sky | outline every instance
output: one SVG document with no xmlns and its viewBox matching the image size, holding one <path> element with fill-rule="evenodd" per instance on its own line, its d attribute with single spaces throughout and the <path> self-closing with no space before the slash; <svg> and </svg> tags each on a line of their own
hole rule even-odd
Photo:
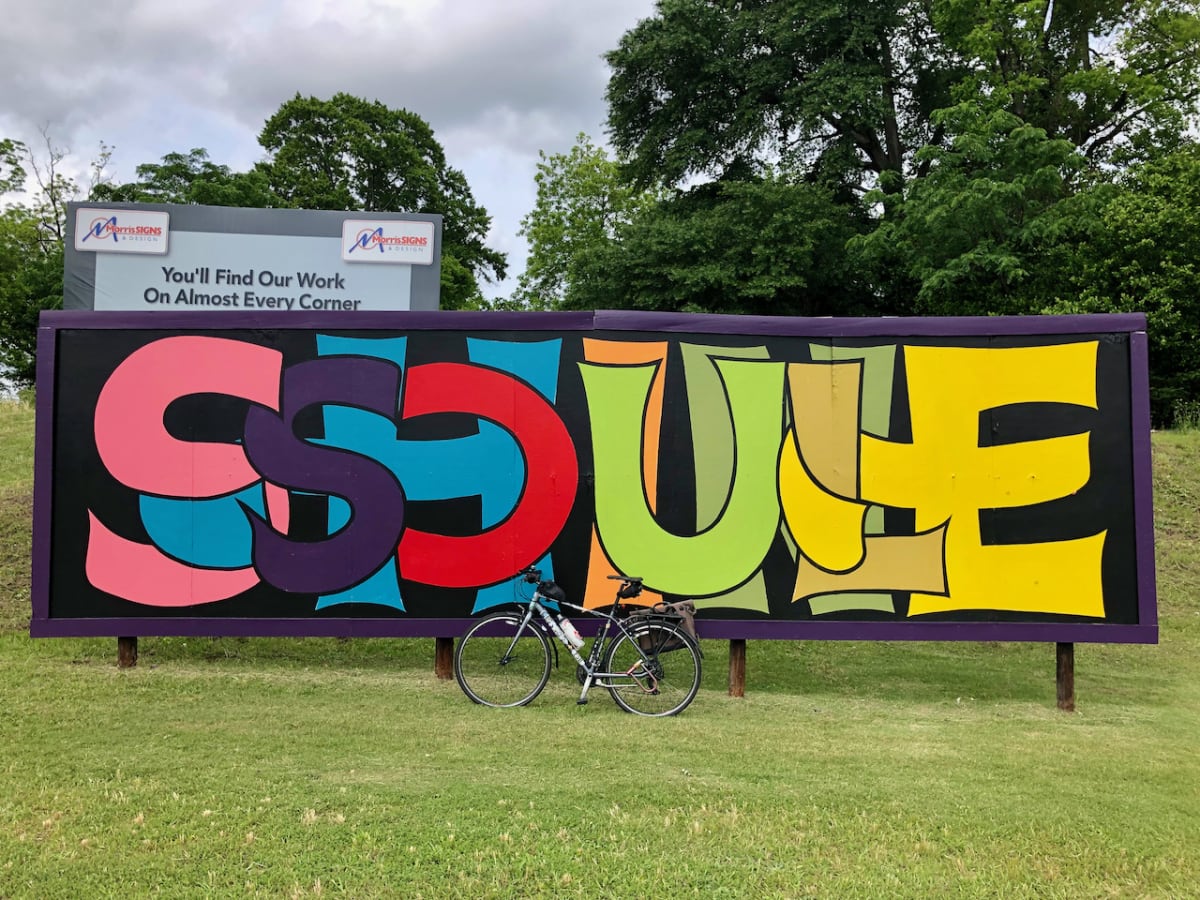
<svg viewBox="0 0 1200 900">
<path fill-rule="evenodd" d="M 83 184 L 101 142 L 114 149 L 108 171 L 115 182 L 133 181 L 135 166 L 198 147 L 206 148 L 214 162 L 243 172 L 263 155 L 256 138 L 266 119 L 296 93 L 326 99 L 339 91 L 416 112 L 432 126 L 450 165 L 464 172 L 475 198 L 493 216 L 488 245 L 508 255 L 510 274 L 504 284 L 483 286 L 488 297 L 510 292 L 527 253 L 518 225 L 535 203 L 534 177 L 539 151 L 566 152 L 581 131 L 604 144 L 606 67 L 601 55 L 615 47 L 623 33 L 654 12 L 654 0 L 423 0 L 57 0 L 0 0 L 0 134 L 45 150 L 44 133 L 70 154 L 63 168 Z"/>
</svg>

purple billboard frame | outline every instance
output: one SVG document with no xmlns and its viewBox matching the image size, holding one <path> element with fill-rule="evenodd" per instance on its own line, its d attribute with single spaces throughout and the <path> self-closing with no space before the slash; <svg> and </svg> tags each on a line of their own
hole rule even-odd
<svg viewBox="0 0 1200 900">
<path fill-rule="evenodd" d="M 401 312 L 385 313 L 65 312 L 42 312 L 38 334 L 31 636 L 40 637 L 215 636 L 366 637 L 457 637 L 466 629 L 467 618 L 342 618 L 338 619 L 234 618 L 51 618 L 49 614 L 51 550 L 51 517 L 57 335 L 60 330 L 165 329 L 211 330 L 262 329 L 541 331 L 642 332 L 789 336 L 809 338 L 1048 336 L 1083 334 L 1126 333 L 1130 336 L 1131 434 L 1138 624 L 1061 622 L 921 622 L 871 621 L 699 620 L 702 637 L 718 639 L 771 639 L 1158 643 L 1151 466 L 1146 317 L 1140 313 L 1078 316 L 841 319 L 714 315 L 618 311 L 574 312 Z"/>
</svg>

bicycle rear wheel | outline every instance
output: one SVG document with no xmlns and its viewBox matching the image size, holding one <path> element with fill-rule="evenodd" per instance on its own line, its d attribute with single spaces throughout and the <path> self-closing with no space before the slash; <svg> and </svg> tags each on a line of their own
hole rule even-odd
<svg viewBox="0 0 1200 900">
<path fill-rule="evenodd" d="M 701 661 L 699 649 L 685 632 L 671 623 L 651 622 L 635 626 L 615 639 L 610 646 L 603 666 L 607 673 L 625 673 L 607 678 L 607 687 L 617 705 L 628 712 L 646 716 L 668 716 L 677 714 L 690 704 L 698 691 L 701 677 Z"/>
<path fill-rule="evenodd" d="M 494 707 L 514 707 L 528 704 L 541 692 L 549 678 L 551 666 L 551 649 L 544 633 L 530 621 L 522 629 L 523 613 L 498 612 L 481 619 L 472 626 L 460 641 L 454 654 L 454 668 L 456 680 L 469 698 L 476 703 Z"/>
</svg>

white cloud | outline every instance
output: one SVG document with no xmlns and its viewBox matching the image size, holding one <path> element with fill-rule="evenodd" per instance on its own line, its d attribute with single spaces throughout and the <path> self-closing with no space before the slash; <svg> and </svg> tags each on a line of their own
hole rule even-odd
<svg viewBox="0 0 1200 900">
<path fill-rule="evenodd" d="M 653 11 L 653 0 L 531 0 L 508 4 L 487 0 L 366 0 L 351 4 L 321 0 L 133 0 L 80 3 L 69 0 L 44 0 L 38 3 L 9 4 L 0 36 L 0 134 L 39 144 L 41 128 L 74 152 L 67 171 L 82 176 L 100 141 L 115 147 L 113 162 L 117 180 L 131 180 L 136 164 L 158 161 L 165 153 L 205 146 L 215 161 L 243 170 L 262 155 L 256 137 L 266 118 L 295 93 L 323 97 L 343 92 L 411 110 L 430 122 L 452 165 L 465 172 L 476 198 L 493 215 L 493 246 L 510 255 L 510 269 L 519 272 L 525 255 L 516 224 L 534 200 L 533 178 L 538 150 L 566 151 L 580 130 L 603 139 L 605 68 L 601 54 L 616 46 L 621 34 Z"/>
</svg>

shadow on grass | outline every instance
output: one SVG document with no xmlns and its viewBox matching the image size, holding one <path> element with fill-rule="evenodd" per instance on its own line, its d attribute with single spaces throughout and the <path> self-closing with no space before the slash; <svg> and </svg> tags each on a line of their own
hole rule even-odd
<svg viewBox="0 0 1200 900">
<path fill-rule="evenodd" d="M 1037 643 L 750 641 L 747 648 L 746 695 L 779 693 L 826 699 L 864 699 L 924 703 L 985 702 L 1054 704 L 1056 696 L 1055 644 Z M 301 670 L 432 673 L 434 665 L 434 638 L 341 638 L 140 637 L 138 666 L 208 665 L 217 672 L 229 668 L 282 672 Z M 1172 679 L 1163 670 L 1169 662 L 1157 647 L 1076 646 L 1077 684 L 1085 697 L 1098 695 L 1156 705 L 1172 703 Z M 31 642 L 33 651 L 41 657 L 59 657 L 66 663 L 116 667 L 117 645 L 115 637 L 84 639 L 44 639 Z M 704 641 L 704 688 L 722 692 L 728 689 L 728 642 Z M 560 660 L 560 675 L 571 667 L 565 655 Z"/>
<path fill-rule="evenodd" d="M 1055 697 L 1055 645 L 1035 645 L 749 641 L 747 691 L 936 702 L 955 699 L 1037 701 Z M 169 665 L 175 662 L 232 663 L 282 669 L 306 668 L 351 669 L 370 671 L 432 671 L 435 639 L 241 638 L 142 638 L 139 642 L 139 665 Z M 705 686 L 719 690 L 727 688 L 728 657 L 726 641 L 705 642 Z M 115 661 L 115 638 L 101 649 Z M 572 667 L 564 654 L 559 662 L 562 672 Z"/>
<path fill-rule="evenodd" d="M 372 671 L 433 671 L 435 639 L 389 639 L 197 637 L 140 637 L 138 641 L 138 667 L 207 663 L 215 666 L 258 667 L 277 670 L 323 668 L 331 671 L 348 669 Z M 117 638 L 64 639 L 48 638 L 35 641 L 50 648 L 46 655 L 61 654 L 71 662 L 82 664 L 117 665 Z"/>
<path fill-rule="evenodd" d="M 965 701 L 1054 703 L 1056 699 L 1056 652 L 1054 643 L 750 641 L 747 648 L 746 692 L 801 694 L 827 698 L 862 698 L 931 703 Z M 1076 645 L 1076 689 L 1135 696 L 1147 703 L 1171 703 L 1169 686 L 1161 671 L 1164 664 L 1155 647 L 1119 647 Z M 705 642 L 706 688 L 721 689 L 727 687 L 727 642 L 709 641 Z"/>
</svg>

